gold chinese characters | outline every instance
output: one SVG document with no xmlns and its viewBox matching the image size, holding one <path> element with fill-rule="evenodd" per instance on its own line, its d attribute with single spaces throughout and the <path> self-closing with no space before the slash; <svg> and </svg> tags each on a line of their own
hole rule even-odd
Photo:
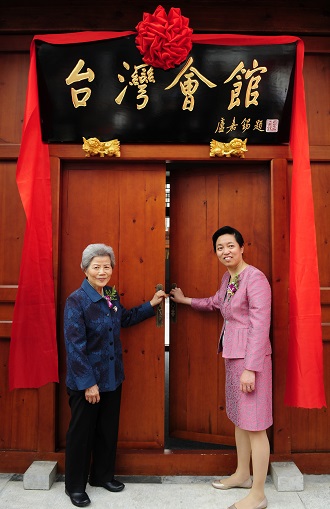
<svg viewBox="0 0 330 509">
<path fill-rule="evenodd" d="M 144 109 L 149 100 L 149 96 L 147 94 L 147 85 L 150 83 L 155 83 L 153 67 L 149 66 L 149 68 L 146 64 L 137 65 L 139 66 L 134 65 L 134 71 L 131 75 L 131 80 L 128 85 L 137 87 L 137 99 L 142 101 L 136 105 L 138 110 Z M 122 102 L 127 90 L 128 86 L 127 84 L 115 99 L 116 104 L 121 105 Z M 118 79 L 120 83 L 125 83 L 125 78 L 122 74 L 118 74 Z M 130 70 L 130 66 L 127 62 L 123 62 L 123 66 L 127 71 Z"/>
<path fill-rule="evenodd" d="M 109 141 L 102 142 L 98 140 L 98 139 L 94 137 L 87 139 L 83 136 L 83 144 L 82 148 L 86 153 L 86 157 L 97 155 L 104 157 L 105 155 L 110 156 L 120 157 L 120 143 L 118 139 L 114 139 Z"/>
<path fill-rule="evenodd" d="M 185 98 L 182 108 L 184 110 L 193 111 L 195 103 L 194 94 L 199 86 L 199 82 L 196 78 L 192 79 L 195 75 L 202 81 L 210 88 L 216 87 L 217 85 L 213 83 L 200 73 L 196 68 L 192 66 L 193 60 L 191 56 L 182 69 L 172 83 L 165 88 L 166 91 L 174 87 L 179 81 L 180 85 L 181 91 Z M 186 78 L 184 82 L 180 81 L 182 77 Z"/>
<path fill-rule="evenodd" d="M 236 106 L 240 105 L 241 101 L 239 97 L 242 87 L 242 82 L 243 78 L 248 81 L 245 99 L 245 108 L 247 108 L 251 105 L 258 105 L 258 100 L 259 94 L 258 87 L 261 77 L 258 73 L 267 73 L 267 67 L 259 66 L 258 62 L 255 58 L 253 61 L 253 69 L 246 69 L 243 61 L 240 62 L 228 78 L 224 83 L 228 83 L 236 77 L 237 81 L 233 83 L 233 88 L 231 92 L 231 100 L 227 110 L 229 110 Z"/>
<path fill-rule="evenodd" d="M 237 138 L 233 138 L 230 142 L 226 143 L 219 142 L 213 139 L 210 143 L 210 156 L 213 157 L 217 156 L 220 157 L 226 156 L 227 157 L 235 156 L 243 158 L 245 157 L 245 152 L 247 152 L 246 144 L 247 142 L 247 137 L 244 141 Z"/>
<path fill-rule="evenodd" d="M 253 59 L 252 69 L 248 69 L 242 60 L 222 84 L 232 83 L 232 89 L 230 93 L 230 100 L 227 110 L 229 111 L 241 105 L 241 93 L 243 89 L 243 84 L 246 84 L 244 105 L 247 110 L 251 105 L 258 106 L 259 90 L 259 84 L 262 79 L 261 75 L 268 72 L 267 67 L 258 64 L 258 60 Z M 123 84 L 123 88 L 114 100 L 119 107 L 123 101 L 129 86 L 136 87 L 136 109 L 143 110 L 149 102 L 148 87 L 156 83 L 153 66 L 147 64 L 133 65 L 133 69 L 128 62 L 123 61 L 124 74 L 131 73 L 127 77 L 120 73 L 117 74 L 118 81 Z M 184 100 L 182 110 L 194 111 L 195 103 L 195 94 L 201 82 L 211 89 L 218 86 L 201 73 L 194 65 L 193 57 L 189 57 L 187 61 L 175 78 L 164 90 L 167 91 L 179 84 Z M 85 64 L 84 59 L 80 59 L 65 80 L 66 85 L 71 86 L 71 93 L 72 103 L 75 108 L 85 107 L 92 94 L 92 90 L 88 85 L 78 89 L 73 86 L 83 81 L 93 82 L 96 77 L 94 71 L 88 67 L 83 71 Z M 220 130 L 223 126 L 223 117 L 216 128 Z M 249 119 L 244 119 L 244 124 L 250 128 Z M 230 130 L 236 125 L 234 117 Z"/>
<path fill-rule="evenodd" d="M 79 60 L 75 67 L 65 81 L 67 85 L 71 85 L 74 83 L 82 81 L 87 79 L 89 83 L 90 82 L 94 81 L 95 75 L 92 69 L 88 68 L 86 72 L 81 72 L 85 64 L 84 60 L 80 59 Z M 88 87 L 77 89 L 71 87 L 71 96 L 74 107 L 77 108 L 81 106 L 86 106 L 87 102 L 91 95 L 91 89 Z M 79 99 L 79 94 L 84 94 L 83 97 Z"/>
</svg>

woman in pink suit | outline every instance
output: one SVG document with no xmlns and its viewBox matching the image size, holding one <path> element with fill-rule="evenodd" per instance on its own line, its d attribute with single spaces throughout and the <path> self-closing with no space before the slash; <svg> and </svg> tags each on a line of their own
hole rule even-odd
<svg viewBox="0 0 330 509">
<path fill-rule="evenodd" d="M 215 488 L 223 490 L 234 488 L 252 488 L 248 495 L 233 505 L 228 509 L 265 509 L 267 505 L 264 489 L 268 469 L 270 449 L 266 429 L 272 425 L 272 377 L 271 346 L 269 336 L 271 313 L 271 289 L 266 276 L 258 269 L 246 263 L 243 258 L 244 240 L 240 232 L 229 226 L 224 226 L 215 232 L 212 238 L 214 250 L 220 262 L 226 266 L 227 270 L 222 279 L 220 288 L 213 297 L 200 299 L 186 297 L 179 287 L 171 291 L 171 297 L 175 302 L 190 305 L 194 309 L 201 311 L 219 310 L 224 318 L 224 322 L 220 337 L 218 352 L 222 352 L 225 361 L 226 379 L 226 413 L 235 426 L 235 436 L 237 452 L 237 469 L 230 477 L 212 483 Z M 250 476 L 250 460 L 252 456 L 253 483 Z"/>
</svg>

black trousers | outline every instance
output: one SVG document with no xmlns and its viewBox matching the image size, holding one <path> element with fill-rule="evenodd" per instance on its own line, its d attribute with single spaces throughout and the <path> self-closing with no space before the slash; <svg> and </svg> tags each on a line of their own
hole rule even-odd
<svg viewBox="0 0 330 509">
<path fill-rule="evenodd" d="M 65 481 L 66 488 L 71 492 L 81 492 L 85 491 L 89 473 L 92 481 L 98 484 L 112 480 L 115 469 L 121 396 L 121 385 L 114 391 L 100 393 L 100 402 L 96 404 L 88 403 L 85 398 L 85 391 L 74 391 L 67 388 L 71 413 L 71 418 L 66 438 Z"/>
</svg>

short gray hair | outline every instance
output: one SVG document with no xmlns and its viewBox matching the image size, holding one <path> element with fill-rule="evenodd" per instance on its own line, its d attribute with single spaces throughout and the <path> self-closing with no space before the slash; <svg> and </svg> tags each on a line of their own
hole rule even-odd
<svg viewBox="0 0 330 509">
<path fill-rule="evenodd" d="M 113 248 L 104 244 L 98 243 L 96 244 L 91 244 L 86 247 L 83 252 L 82 255 L 81 267 L 83 271 L 87 270 L 93 259 L 97 256 L 109 256 L 110 258 L 111 267 L 114 268 L 115 264 L 115 257 Z"/>
</svg>

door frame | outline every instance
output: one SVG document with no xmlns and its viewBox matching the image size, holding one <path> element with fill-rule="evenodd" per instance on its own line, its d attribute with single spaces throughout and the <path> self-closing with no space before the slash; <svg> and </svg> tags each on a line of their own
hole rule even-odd
<svg viewBox="0 0 330 509">
<path fill-rule="evenodd" d="M 276 386 L 274 393 L 274 402 L 273 449 L 271 453 L 271 461 L 293 461 L 305 473 L 325 473 L 328 468 L 328 453 L 293 453 L 291 446 L 291 415 L 290 408 L 284 406 L 285 378 L 282 367 L 286 365 L 288 337 L 289 226 L 291 159 L 289 146 L 250 146 L 245 158 L 251 161 L 258 160 L 268 161 L 270 165 L 271 179 L 271 249 L 273 292 L 273 353 L 274 379 Z M 236 453 L 232 451 L 207 451 L 153 450 L 119 449 L 117 457 L 117 473 L 124 475 L 225 475 L 234 470 L 236 463 Z M 50 384 L 36 391 L 40 394 L 39 408 L 46 400 L 49 411 L 42 418 L 43 412 L 39 411 L 39 428 L 47 430 L 47 438 L 41 440 L 37 451 L 6 451 L 6 471 L 24 471 L 34 460 L 43 460 L 58 461 L 58 472 L 64 472 L 65 450 L 56 451 L 56 392 L 54 384 Z M 144 161 L 149 163 L 153 161 L 211 161 L 208 147 L 203 145 L 122 145 L 121 161 Z M 84 160 L 84 154 L 81 147 L 74 145 L 50 145 L 53 218 L 53 249 L 55 292 L 58 292 L 59 268 L 59 244 L 57 234 L 60 222 L 61 161 L 66 160 Z"/>
<path fill-rule="evenodd" d="M 272 456 L 282 458 L 291 454 L 290 431 L 290 411 L 284 405 L 285 377 L 276 374 L 286 362 L 288 338 L 288 299 L 289 253 L 289 191 L 288 187 L 289 175 L 289 150 L 287 146 L 261 147 L 250 147 L 246 157 L 249 161 L 258 160 L 268 161 L 270 165 L 271 221 L 271 260 L 273 288 L 273 345 L 274 379 L 276 383 L 276 390 L 274 394 L 274 414 L 273 447 Z M 220 450 L 201 451 L 147 450 L 142 451 L 131 449 L 127 450 L 119 448 L 117 458 L 117 469 L 119 474 L 152 475 L 173 475 L 178 473 L 199 475 L 226 474 L 235 467 L 236 451 Z M 203 145 L 193 147 L 184 145 L 156 146 L 131 145 L 122 147 L 122 161 L 142 160 L 147 161 L 211 161 L 208 148 Z M 57 232 L 59 227 L 60 179 L 61 159 L 82 159 L 82 152 L 79 147 L 50 145 L 53 202 L 54 232 Z M 54 233 L 54 261 L 55 287 L 57 290 L 59 265 L 58 240 Z"/>
</svg>

